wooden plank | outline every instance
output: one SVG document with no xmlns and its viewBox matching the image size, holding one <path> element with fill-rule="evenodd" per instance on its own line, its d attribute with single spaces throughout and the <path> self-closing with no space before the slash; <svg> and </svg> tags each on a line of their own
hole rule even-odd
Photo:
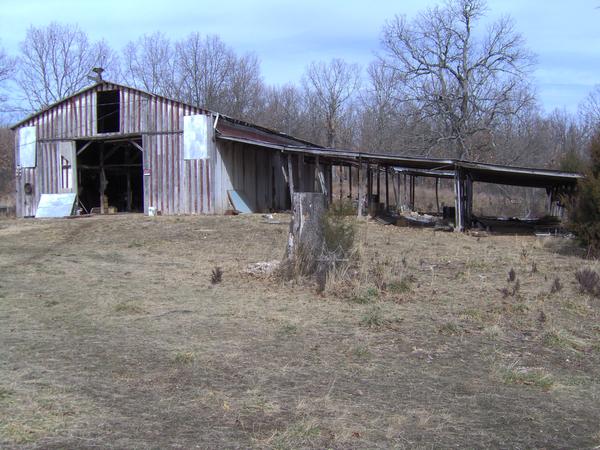
<svg viewBox="0 0 600 450">
<path fill-rule="evenodd" d="M 399 204 L 399 198 L 398 194 L 399 188 L 399 179 L 398 175 L 395 171 L 393 172 L 392 173 L 392 183 L 396 208 L 399 209 L 400 205 Z"/>
<path fill-rule="evenodd" d="M 292 206 L 293 208 L 293 201 L 295 189 L 294 182 L 293 158 L 293 156 L 289 154 L 288 154 L 286 158 L 287 159 L 288 175 L 288 182 Z"/>
<path fill-rule="evenodd" d="M 455 231 L 461 232 L 464 228 L 463 220 L 463 216 L 462 212 L 463 206 L 462 195 L 463 197 L 462 187 L 461 172 L 458 167 L 455 171 L 454 183 L 455 199 Z"/>
<path fill-rule="evenodd" d="M 325 181 L 325 177 L 323 169 L 323 166 L 320 164 L 319 157 L 320 156 L 316 156 L 316 164 L 317 176 L 321 192 L 321 193 L 325 194 L 326 198 L 328 197 L 328 191 L 327 186 Z"/>
</svg>

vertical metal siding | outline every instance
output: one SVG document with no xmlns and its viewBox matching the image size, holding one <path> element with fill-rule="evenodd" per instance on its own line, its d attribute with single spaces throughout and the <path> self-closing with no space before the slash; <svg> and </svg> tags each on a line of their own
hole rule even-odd
<svg viewBox="0 0 600 450">
<path fill-rule="evenodd" d="M 193 161 L 183 160 L 182 119 L 184 115 L 201 114 L 202 110 L 160 97 L 152 96 L 135 89 L 104 83 L 64 101 L 30 119 L 20 126 L 36 126 L 38 143 L 38 159 L 36 168 L 22 170 L 22 175 L 16 188 L 21 191 L 18 198 L 22 199 L 22 210 L 24 215 L 34 215 L 41 193 L 59 193 L 61 172 L 58 140 L 74 140 L 105 136 L 109 139 L 125 134 L 141 134 L 144 151 L 144 169 L 149 169 L 150 175 L 144 176 L 144 207 L 154 206 L 166 214 L 198 214 L 214 212 L 210 201 L 211 181 L 208 161 Z M 98 135 L 96 125 L 96 92 L 108 90 L 120 90 L 120 132 Z M 28 182 L 33 184 L 34 194 L 30 196 L 22 195 L 23 185 Z M 35 201 L 27 202 L 26 196 Z"/>
</svg>

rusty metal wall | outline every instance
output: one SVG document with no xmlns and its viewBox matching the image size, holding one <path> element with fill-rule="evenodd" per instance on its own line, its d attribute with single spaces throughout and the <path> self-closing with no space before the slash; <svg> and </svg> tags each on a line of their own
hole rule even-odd
<svg viewBox="0 0 600 450">
<path fill-rule="evenodd" d="M 141 135 L 144 152 L 144 211 L 147 212 L 149 206 L 154 206 L 164 214 L 197 214 L 215 212 L 211 200 L 211 163 L 205 160 L 183 160 L 183 115 L 208 113 L 200 109 L 161 97 L 151 95 L 138 90 L 110 83 L 103 83 L 63 101 L 23 122 L 19 126 L 36 126 L 37 140 L 37 168 L 21 170 L 21 176 L 17 180 L 17 215 L 22 216 L 34 215 L 41 193 L 58 193 L 60 186 L 60 174 L 59 142 L 104 137 L 108 140 L 124 136 Z M 115 133 L 96 133 L 96 91 L 120 90 L 120 131 Z M 33 183 L 34 195 L 26 196 L 22 190 L 26 182 Z"/>
</svg>

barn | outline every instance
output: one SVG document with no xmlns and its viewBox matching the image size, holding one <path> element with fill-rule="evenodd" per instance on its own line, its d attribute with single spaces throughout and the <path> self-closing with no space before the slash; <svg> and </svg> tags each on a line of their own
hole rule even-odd
<svg viewBox="0 0 600 450">
<path fill-rule="evenodd" d="M 487 183 L 543 189 L 547 196 L 547 214 L 559 217 L 562 213 L 561 198 L 574 190 L 581 175 L 553 170 L 515 167 L 456 160 L 369 153 L 321 147 L 287 135 L 184 103 L 120 84 L 99 80 L 97 83 L 36 113 L 15 125 L 16 211 L 18 217 L 32 217 L 39 213 L 40 201 L 49 195 L 69 194 L 82 212 L 136 212 L 170 214 L 222 214 L 228 211 L 266 212 L 290 209 L 292 192 L 323 192 L 333 201 L 334 192 L 340 199 L 349 198 L 371 211 L 415 209 L 415 179 L 435 178 L 437 214 L 441 212 L 437 196 L 438 181 L 446 179 L 453 185 L 454 206 L 450 209 L 455 229 L 463 230 L 482 220 L 473 214 L 473 183 Z"/>
<path fill-rule="evenodd" d="M 165 215 L 186 214 L 220 214 L 232 208 L 231 199 L 233 194 L 253 212 L 289 209 L 289 190 L 282 170 L 281 153 L 273 149 L 244 142 L 245 136 L 275 145 L 304 146 L 310 143 L 177 101 L 122 85 L 102 80 L 97 83 L 34 114 L 12 127 L 16 132 L 15 159 L 17 167 L 16 210 L 18 217 L 34 217 L 42 194 L 76 193 L 78 207 L 85 211 L 91 210 L 148 213 L 150 208 Z M 240 138 L 231 140 L 214 138 L 217 133 Z"/>
</svg>

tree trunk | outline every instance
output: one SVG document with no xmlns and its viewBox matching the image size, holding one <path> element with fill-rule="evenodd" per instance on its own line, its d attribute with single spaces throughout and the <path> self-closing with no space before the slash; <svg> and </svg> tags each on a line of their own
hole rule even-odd
<svg viewBox="0 0 600 450">
<path fill-rule="evenodd" d="M 326 195 L 322 193 L 295 192 L 293 197 L 292 208 L 292 219 L 289 232 L 285 258 L 295 269 L 296 273 L 309 274 L 315 271 L 322 250 L 323 240 L 323 217 L 326 211 Z"/>
</svg>

